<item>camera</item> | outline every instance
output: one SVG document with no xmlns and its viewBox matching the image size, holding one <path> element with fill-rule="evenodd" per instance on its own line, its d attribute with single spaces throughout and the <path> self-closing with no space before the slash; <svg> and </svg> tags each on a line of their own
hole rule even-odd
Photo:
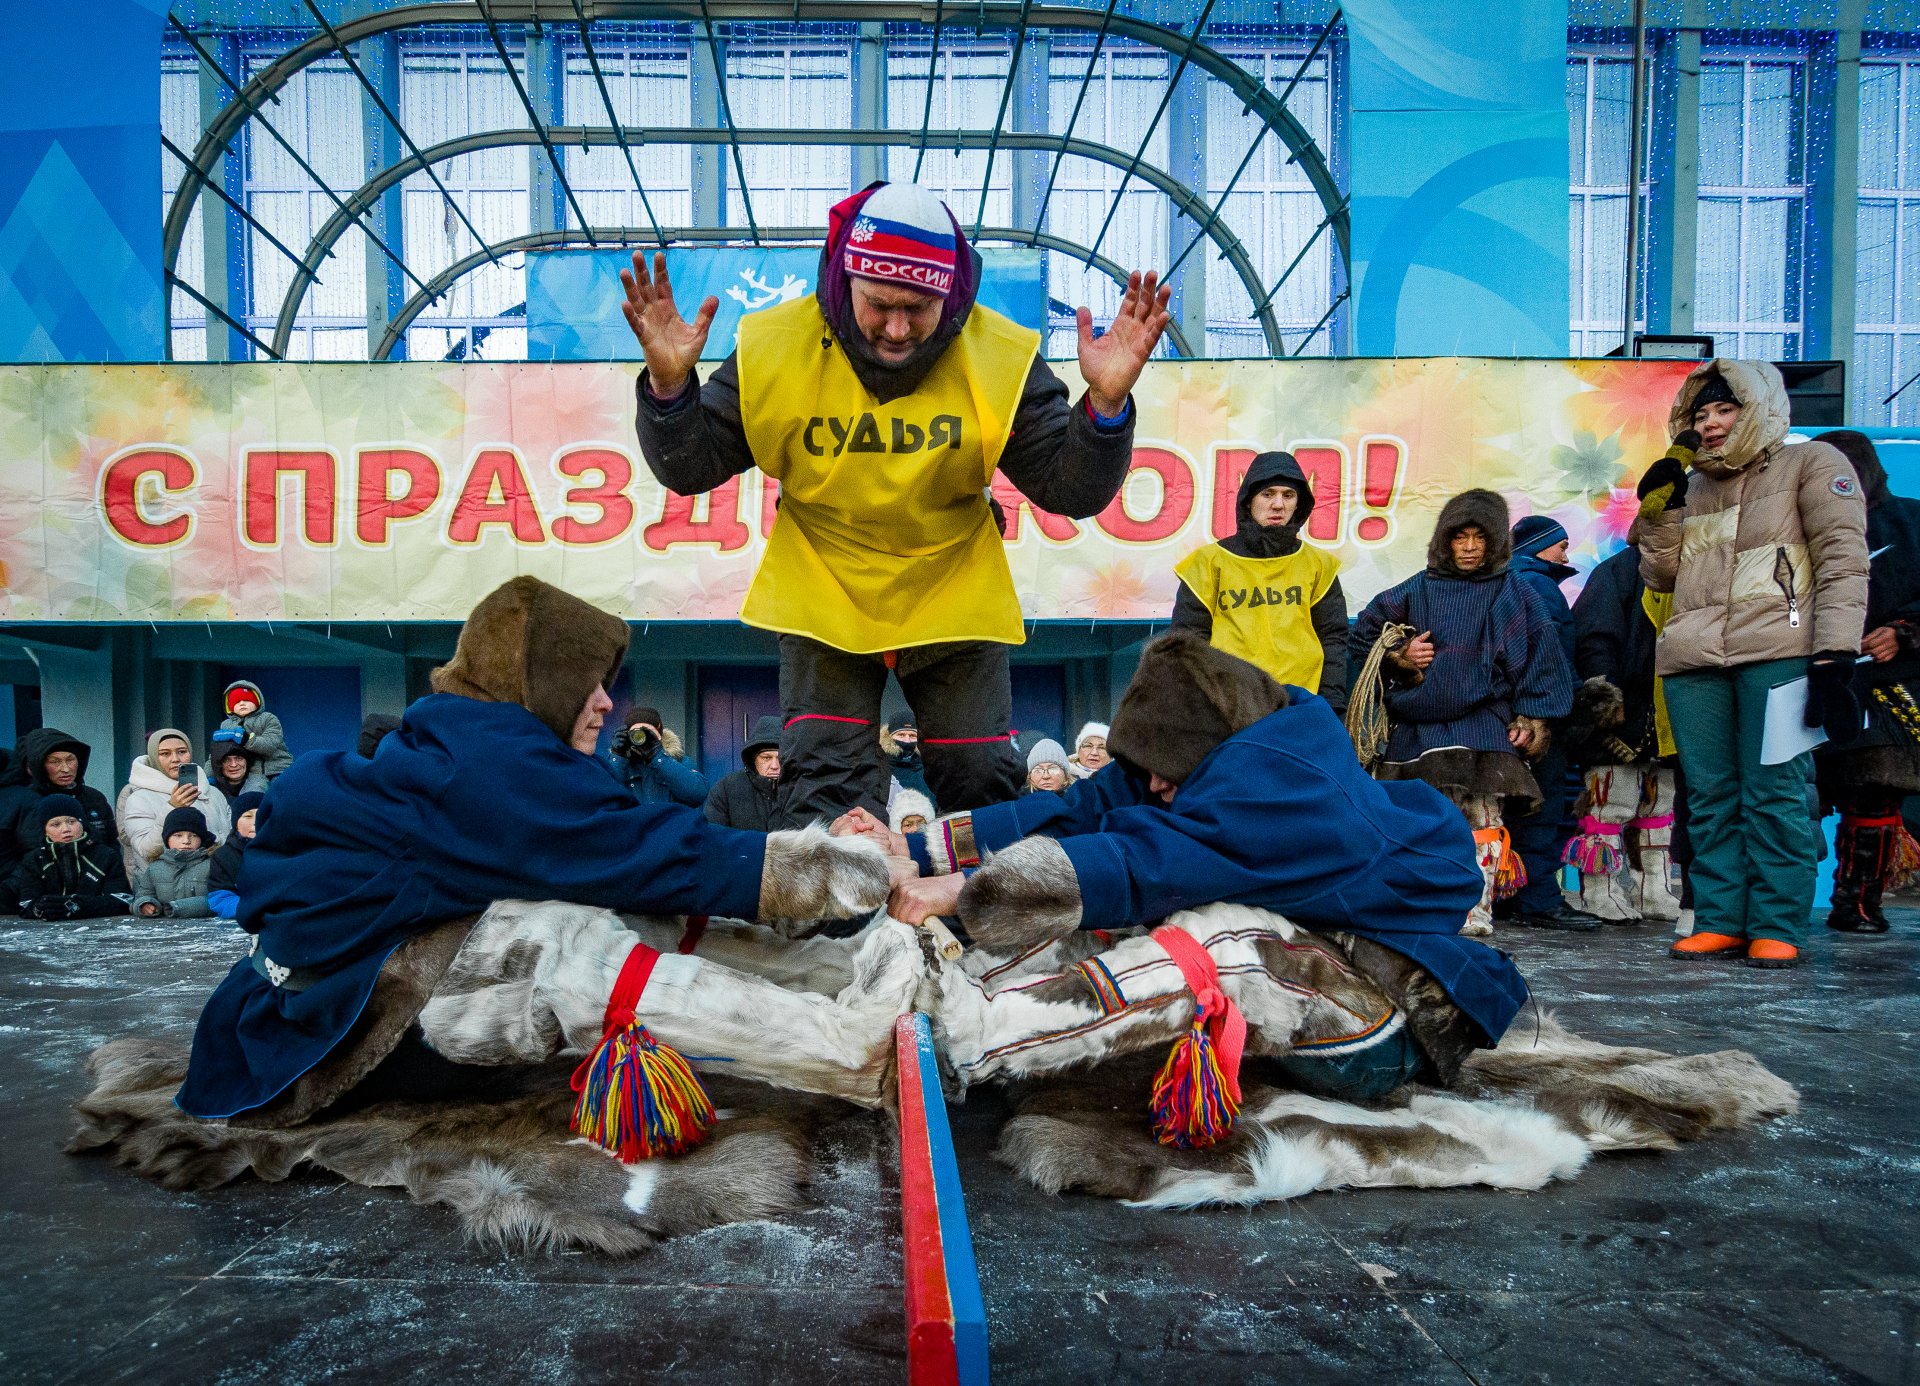
<svg viewBox="0 0 1920 1386">
<path fill-rule="evenodd" d="M 618 757 L 643 761 L 650 760 L 660 744 L 659 738 L 650 727 L 643 726 L 636 729 L 623 728 L 614 734 L 610 747 L 612 754 Z"/>
</svg>

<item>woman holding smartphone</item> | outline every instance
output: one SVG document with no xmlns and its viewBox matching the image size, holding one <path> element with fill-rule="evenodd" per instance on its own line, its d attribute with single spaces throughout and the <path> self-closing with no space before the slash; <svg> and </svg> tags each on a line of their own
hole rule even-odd
<svg viewBox="0 0 1920 1386">
<path fill-rule="evenodd" d="M 133 760 L 128 783 L 118 795 L 115 814 L 128 878 L 137 890 L 147 867 L 165 847 L 163 827 L 167 814 L 177 808 L 194 807 L 201 811 L 216 842 L 224 841 L 231 830 L 231 817 L 226 798 L 213 790 L 203 771 L 196 764 L 193 748 L 185 732 L 165 727 L 148 735 L 146 753 Z"/>
</svg>

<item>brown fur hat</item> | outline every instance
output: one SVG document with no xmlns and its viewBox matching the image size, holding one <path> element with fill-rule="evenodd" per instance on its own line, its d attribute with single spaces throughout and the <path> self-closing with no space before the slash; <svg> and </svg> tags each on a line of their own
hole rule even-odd
<svg viewBox="0 0 1920 1386">
<path fill-rule="evenodd" d="M 1479 527 L 1486 536 L 1486 557 L 1470 577 L 1491 577 L 1504 571 L 1511 559 L 1512 543 L 1507 502 L 1498 492 L 1482 489 L 1471 489 L 1455 495 L 1446 502 L 1437 521 L 1429 544 L 1428 571 L 1447 576 L 1461 576 L 1453 566 L 1450 542 L 1456 533 L 1470 524 Z"/>
<path fill-rule="evenodd" d="M 1149 644 L 1112 720 L 1108 743 L 1111 754 L 1128 765 L 1182 784 L 1213 749 L 1230 736 L 1290 704 L 1286 689 L 1260 668 L 1214 647 L 1193 632 L 1172 631 Z"/>
<path fill-rule="evenodd" d="M 485 701 L 517 703 L 527 709 L 564 741 L 569 739 L 578 716 L 595 687 L 611 687 L 624 660 L 629 641 L 627 623 L 533 576 L 519 576 L 499 586 L 475 607 L 463 625 L 453 659 L 431 673 L 433 690 Z"/>
</svg>

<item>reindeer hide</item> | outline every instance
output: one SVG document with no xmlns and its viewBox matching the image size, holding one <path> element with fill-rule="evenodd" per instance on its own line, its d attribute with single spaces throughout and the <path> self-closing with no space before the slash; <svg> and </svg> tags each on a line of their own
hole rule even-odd
<svg viewBox="0 0 1920 1386">
<path fill-rule="evenodd" d="M 301 1124 L 273 1130 L 188 1117 L 172 1101 L 187 1068 L 185 1046 L 146 1039 L 121 1039 L 102 1045 L 88 1059 L 96 1087 L 75 1106 L 79 1124 L 66 1149 L 73 1153 L 112 1149 L 116 1161 L 173 1189 L 210 1189 L 246 1175 L 277 1183 L 304 1165 L 366 1187 L 403 1187 L 415 1202 L 451 1208 L 469 1238 L 520 1251 L 590 1250 L 610 1255 L 634 1255 L 663 1239 L 731 1222 L 773 1218 L 803 1206 L 814 1129 L 845 1109 L 830 1101 L 720 1078 L 707 1080 L 722 1118 L 705 1143 L 684 1157 L 626 1165 L 574 1136 L 569 1128 L 571 1061 L 526 1068 L 488 1070 L 488 1100 L 346 1102 Z"/>
<path fill-rule="evenodd" d="M 1468 1056 L 1451 1093 L 1409 1086 L 1375 1107 L 1328 1101 L 1256 1082 L 1256 1064 L 1243 1071 L 1244 1105 L 1234 1133 L 1210 1150 L 1178 1150 L 1156 1144 L 1148 1124 L 1148 1094 L 1161 1054 L 1134 1055 L 1070 1077 L 1030 1083 L 1020 1091 L 995 1153 L 1000 1160 L 1047 1193 L 1079 1189 L 1149 1207 L 1256 1204 L 1338 1187 L 1483 1185 L 1531 1190 L 1578 1173 L 1593 1151 L 1676 1148 L 1679 1143 L 1795 1111 L 1797 1092 L 1745 1052 L 1733 1050 L 1684 1057 L 1583 1041 L 1545 1017 L 1538 1026 L 1516 1026 L 1497 1049 Z"/>
</svg>

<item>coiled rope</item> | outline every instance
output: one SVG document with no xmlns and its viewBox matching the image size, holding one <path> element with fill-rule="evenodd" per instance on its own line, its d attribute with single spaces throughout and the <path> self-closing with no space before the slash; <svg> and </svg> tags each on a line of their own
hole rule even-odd
<svg viewBox="0 0 1920 1386">
<path fill-rule="evenodd" d="M 1381 666 L 1391 654 L 1406 645 L 1416 633 L 1412 625 L 1387 623 L 1367 657 L 1350 693 L 1345 724 L 1362 766 L 1369 769 L 1385 750 L 1390 730 L 1385 701 L 1385 681 Z"/>
</svg>

